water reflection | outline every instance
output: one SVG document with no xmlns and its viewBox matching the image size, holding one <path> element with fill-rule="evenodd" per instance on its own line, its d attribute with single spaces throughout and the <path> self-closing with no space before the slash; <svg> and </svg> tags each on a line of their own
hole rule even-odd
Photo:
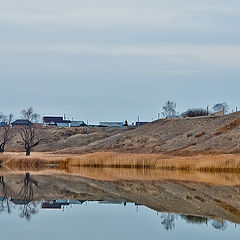
<svg viewBox="0 0 240 240">
<path fill-rule="evenodd" d="M 0 183 L 1 187 L 0 196 L 0 213 L 6 213 L 11 214 L 16 212 L 19 217 L 30 221 L 33 216 L 38 214 L 42 211 L 62 210 L 91 203 L 100 206 L 108 206 L 113 205 L 125 207 L 131 206 L 135 206 L 137 213 L 141 207 L 147 207 L 150 211 L 154 211 L 159 217 L 159 221 L 165 230 L 172 231 L 182 222 L 189 224 L 210 226 L 214 229 L 225 231 L 234 222 L 236 228 L 240 222 L 240 186 L 219 186 L 210 184 L 185 181 L 167 180 L 102 180 L 94 179 L 78 176 L 59 174 L 42 174 L 40 173 L 32 175 L 28 172 L 24 174 L 16 173 L 8 173 L 4 176 L 0 176 Z"/>
<path fill-rule="evenodd" d="M 109 201 L 97 201 L 99 202 L 94 201 L 76 200 L 66 200 L 62 199 L 50 201 L 42 201 L 38 202 L 34 201 L 33 202 L 21 201 L 17 201 L 12 199 L 11 198 L 9 202 L 6 198 L 5 200 L 1 200 L 1 212 L 7 211 L 9 215 L 13 212 L 17 212 L 19 217 L 30 221 L 31 217 L 35 215 L 41 211 L 50 210 L 62 210 L 63 213 L 68 210 L 68 207 L 72 208 L 76 205 L 82 205 L 84 202 L 87 206 L 91 207 L 91 205 L 89 206 L 88 203 L 93 203 L 96 205 L 106 205 L 104 206 L 113 205 L 121 205 L 125 207 L 134 204 L 136 208 L 136 212 L 140 211 L 139 210 L 139 204 L 135 203 L 129 203 L 119 200 Z M 229 223 L 225 220 L 219 221 L 214 220 L 203 217 L 198 216 L 184 215 L 180 215 L 173 213 L 161 213 L 157 212 L 157 215 L 160 216 L 160 222 L 166 231 L 173 231 L 176 226 L 176 221 L 180 219 L 186 223 L 191 224 L 204 225 L 208 226 L 209 225 L 218 230 L 222 230 L 223 231 L 227 229 Z M 239 227 L 236 223 L 234 227 Z"/>
</svg>

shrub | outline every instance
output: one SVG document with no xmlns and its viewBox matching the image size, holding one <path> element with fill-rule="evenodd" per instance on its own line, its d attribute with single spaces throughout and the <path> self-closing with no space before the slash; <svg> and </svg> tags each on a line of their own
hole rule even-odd
<svg viewBox="0 0 240 240">
<path fill-rule="evenodd" d="M 190 109 L 185 112 L 184 112 L 180 115 L 185 118 L 186 117 L 193 117 L 206 116 L 208 115 L 208 111 L 206 109 L 200 108 L 196 108 L 198 109 Z"/>
</svg>

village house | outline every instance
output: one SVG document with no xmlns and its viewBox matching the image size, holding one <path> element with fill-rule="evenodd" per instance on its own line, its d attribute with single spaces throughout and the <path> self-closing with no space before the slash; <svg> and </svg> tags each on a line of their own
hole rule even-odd
<svg viewBox="0 0 240 240">
<path fill-rule="evenodd" d="M 124 127 L 124 123 L 122 122 L 100 122 L 99 125 L 104 127 L 113 128 L 120 128 Z"/>
<path fill-rule="evenodd" d="M 34 124 L 30 121 L 26 119 L 19 119 L 15 120 L 12 124 L 11 123 L 12 127 L 17 126 L 25 126 Z"/>
<path fill-rule="evenodd" d="M 149 123 L 150 122 L 138 122 L 140 121 L 136 122 L 136 127 L 139 127 Z"/>
<path fill-rule="evenodd" d="M 8 124 L 5 122 L 0 122 L 0 127 L 2 127 Z"/>
<path fill-rule="evenodd" d="M 88 125 L 83 122 L 85 121 L 71 121 L 70 126 L 71 127 L 88 127 Z"/>
<path fill-rule="evenodd" d="M 70 127 L 71 121 L 69 120 L 64 120 L 63 117 L 48 116 L 44 116 L 43 119 L 43 125 L 46 126 L 50 125 L 54 126 L 63 127 Z"/>
</svg>

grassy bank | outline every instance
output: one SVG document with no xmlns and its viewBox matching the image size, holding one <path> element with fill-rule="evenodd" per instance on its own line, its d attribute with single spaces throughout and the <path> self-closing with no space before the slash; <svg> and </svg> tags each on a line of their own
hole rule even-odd
<svg viewBox="0 0 240 240">
<path fill-rule="evenodd" d="M 79 167 L 102 168 L 109 168 L 114 169 L 114 168 L 137 169 L 159 169 L 171 171 L 191 171 L 212 172 L 235 173 L 240 173 L 240 154 L 202 155 L 191 157 L 176 157 L 159 154 L 128 154 L 97 152 L 99 153 L 85 154 L 82 155 L 66 154 L 38 153 L 32 153 L 31 157 L 27 157 L 22 153 L 8 153 L 0 155 L 0 161 L 3 166 L 10 166 L 14 169 L 14 166 L 23 167 L 29 166 L 35 168 L 42 167 L 49 164 L 58 164 L 60 169 L 66 169 L 70 167 Z"/>
</svg>

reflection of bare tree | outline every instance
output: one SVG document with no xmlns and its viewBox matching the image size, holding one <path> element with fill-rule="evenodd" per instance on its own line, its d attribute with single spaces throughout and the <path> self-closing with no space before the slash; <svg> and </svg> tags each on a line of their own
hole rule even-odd
<svg viewBox="0 0 240 240">
<path fill-rule="evenodd" d="M 227 226 L 227 222 L 225 221 L 220 222 L 216 221 L 214 221 L 213 220 L 212 225 L 215 229 L 222 230 L 222 231 L 226 230 Z"/>
<path fill-rule="evenodd" d="M 28 220 L 30 220 L 31 216 L 37 213 L 38 213 L 37 203 L 36 202 L 32 202 L 34 193 L 33 188 L 34 185 L 38 187 L 38 181 L 34 179 L 30 176 L 30 173 L 26 173 L 23 186 L 20 191 L 17 199 L 12 199 L 12 202 L 16 204 L 16 205 L 20 205 L 21 212 L 19 216 Z"/>
<path fill-rule="evenodd" d="M 175 221 L 177 217 L 177 215 L 175 214 L 168 213 L 169 214 L 164 214 L 160 217 L 163 219 L 161 223 L 167 231 L 168 230 L 172 230 L 176 227 L 175 226 L 174 220 Z"/>
<path fill-rule="evenodd" d="M 33 198 L 33 184 L 38 187 L 38 182 L 34 179 L 30 177 L 30 173 L 26 173 L 26 175 L 24 181 L 24 185 L 21 190 L 19 194 L 19 199 L 23 200 L 24 201 L 28 201 L 30 202 Z"/>
<path fill-rule="evenodd" d="M 20 208 L 21 210 L 21 212 L 19 216 L 22 218 L 25 218 L 26 220 L 30 220 L 32 215 L 34 215 L 38 213 L 38 206 L 37 202 L 30 202 L 24 205 Z"/>
<path fill-rule="evenodd" d="M 11 211 L 9 199 L 9 188 L 6 184 L 4 180 L 4 177 L 2 176 L 0 176 L 0 183 L 2 187 L 2 190 L 3 194 L 0 206 L 0 212 L 2 212 L 6 210 L 7 208 L 7 211 L 10 215 Z"/>
</svg>

